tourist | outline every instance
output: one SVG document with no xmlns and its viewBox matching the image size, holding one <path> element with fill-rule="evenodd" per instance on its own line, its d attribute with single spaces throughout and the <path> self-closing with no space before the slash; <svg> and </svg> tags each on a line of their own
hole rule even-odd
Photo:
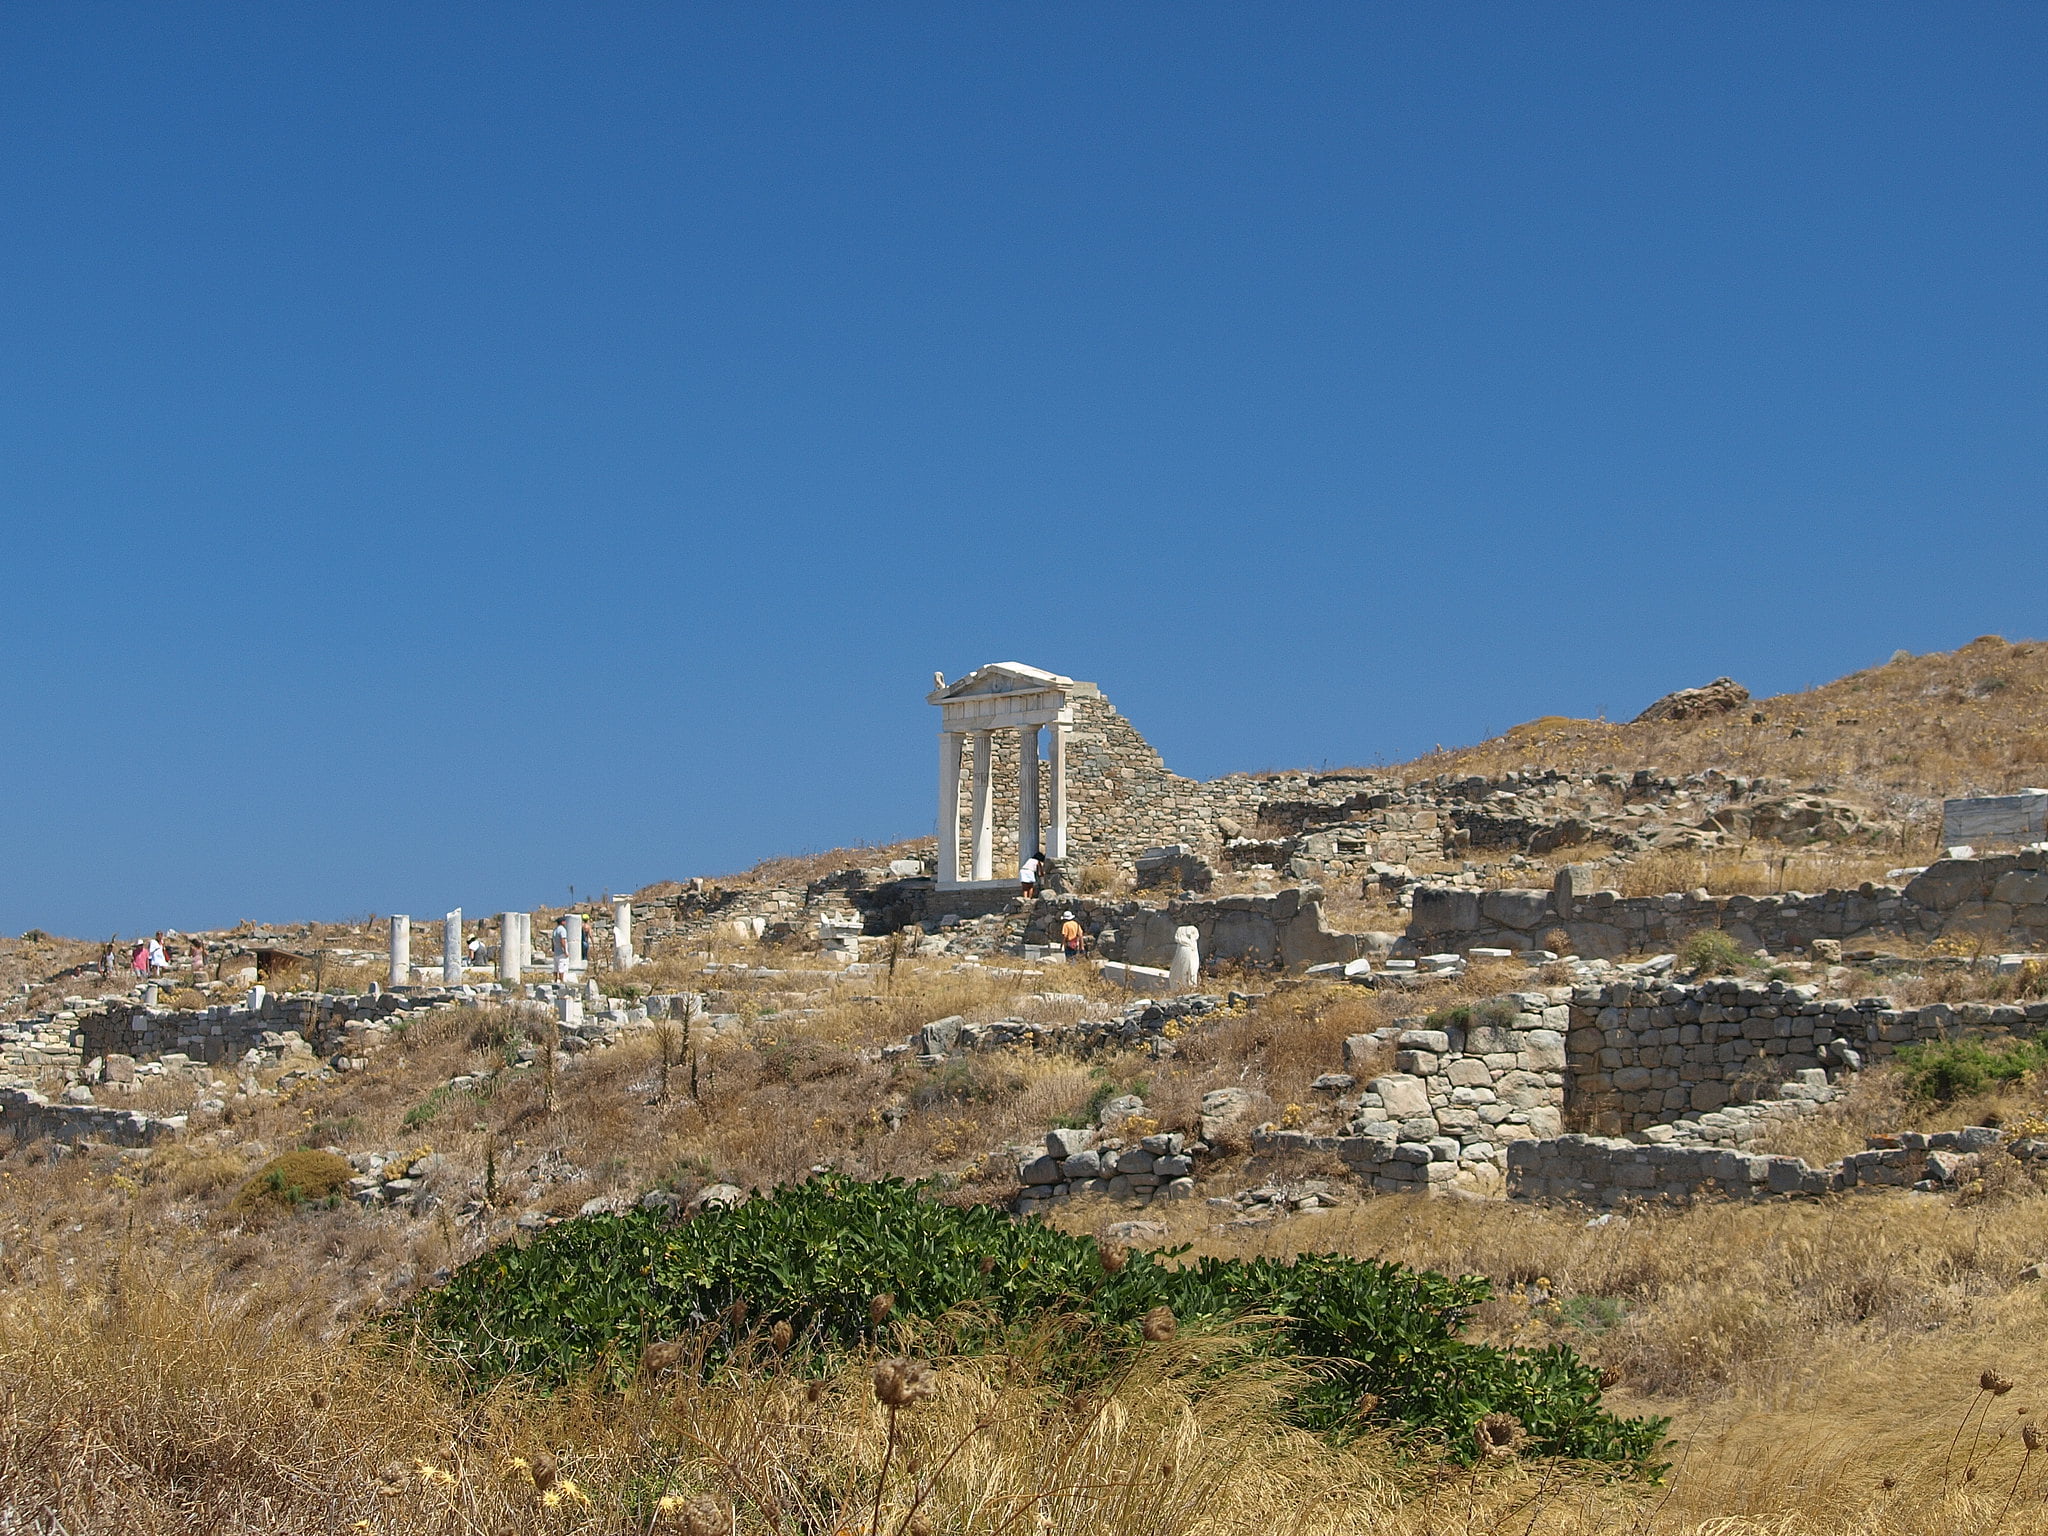
<svg viewBox="0 0 2048 1536">
<path fill-rule="evenodd" d="M 206 979 L 207 961 L 206 949 L 202 939 L 195 937 L 190 942 L 188 960 L 195 985 Z"/>
<path fill-rule="evenodd" d="M 1071 909 L 1064 913 L 1060 933 L 1066 960 L 1071 964 L 1081 958 L 1086 946 L 1086 933 Z"/>
<path fill-rule="evenodd" d="M 569 932 L 565 917 L 558 919 L 551 933 L 551 949 L 554 973 L 558 982 L 566 980 L 569 964 Z"/>
<path fill-rule="evenodd" d="M 130 963 L 134 975 L 139 979 L 146 979 L 149 972 L 149 950 L 147 942 L 138 940 L 134 947 Z"/>
<path fill-rule="evenodd" d="M 1039 856 L 1035 854 L 1024 860 L 1020 868 L 1020 879 L 1023 897 L 1027 899 L 1035 898 L 1037 894 L 1039 863 Z"/>
<path fill-rule="evenodd" d="M 484 963 L 485 944 L 480 934 L 471 937 L 467 944 L 468 966 L 473 967 L 481 967 Z"/>
<path fill-rule="evenodd" d="M 1038 883 L 1040 890 L 1047 894 L 1055 894 L 1064 893 L 1066 889 L 1065 882 L 1057 864 L 1041 848 L 1037 853 L 1038 871 Z"/>
<path fill-rule="evenodd" d="M 169 971 L 170 967 L 164 944 L 164 935 L 159 930 L 148 943 L 147 958 L 149 973 L 154 975 Z"/>
</svg>

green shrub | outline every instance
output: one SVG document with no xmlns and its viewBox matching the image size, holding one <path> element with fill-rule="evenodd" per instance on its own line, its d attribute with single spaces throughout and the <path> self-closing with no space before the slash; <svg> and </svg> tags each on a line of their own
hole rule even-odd
<svg viewBox="0 0 2048 1536">
<path fill-rule="evenodd" d="M 1434 1011 L 1424 1018 L 1423 1027 L 1430 1030 L 1445 1031 L 1452 1029 L 1464 1029 L 1472 1022 L 1474 1011 L 1470 1004 L 1457 1004 Z"/>
<path fill-rule="evenodd" d="M 1730 935 L 1716 927 L 1697 931 L 1687 938 L 1679 953 L 1680 964 L 1686 969 L 1701 975 L 1733 975 L 1742 973 L 1751 967 L 1752 959 Z"/>
<path fill-rule="evenodd" d="M 302 1148 L 280 1155 L 264 1165 L 239 1189 L 229 1209 L 244 1214 L 266 1205 L 290 1209 L 306 1204 L 337 1205 L 355 1170 L 345 1159 L 324 1151 Z"/>
<path fill-rule="evenodd" d="M 1982 1093 L 1995 1083 L 2015 1082 L 2048 1063 L 2048 1047 L 2035 1040 L 2014 1040 L 1996 1051 L 1975 1040 L 1925 1042 L 1901 1047 L 1896 1054 L 1909 1090 L 1915 1097 L 1944 1103 Z"/>
<path fill-rule="evenodd" d="M 798 1356 L 875 1343 L 872 1298 L 894 1296 L 886 1333 L 902 1322 L 938 1331 L 953 1349 L 989 1348 L 1058 1318 L 1042 1368 L 1067 1381 L 1101 1379 L 1133 1345 L 1144 1312 L 1168 1304 L 1185 1325 L 1255 1318 L 1252 1348 L 1311 1361 L 1312 1381 L 1291 1404 L 1298 1423 L 1340 1438 L 1375 1417 L 1472 1455 L 1472 1427 L 1488 1412 L 1514 1413 L 1543 1453 L 1651 1468 L 1666 1420 L 1623 1420 L 1601 1409 L 1598 1372 L 1561 1346 L 1526 1351 L 1467 1343 L 1457 1336 L 1470 1310 L 1490 1295 L 1490 1283 L 1327 1254 L 1167 1265 L 1183 1251 L 1135 1253 L 1113 1274 L 1103 1268 L 1096 1242 L 986 1207 L 942 1205 L 898 1180 L 867 1183 L 825 1175 L 740 1206 L 669 1226 L 653 1211 L 586 1217 L 547 1230 L 524 1247 L 503 1247 L 462 1267 L 446 1285 L 417 1299 L 410 1315 L 426 1341 L 483 1384 L 514 1373 L 554 1384 L 591 1371 L 623 1382 L 648 1342 L 692 1334 L 743 1301 L 750 1328 L 787 1320 L 800 1340 Z"/>
</svg>

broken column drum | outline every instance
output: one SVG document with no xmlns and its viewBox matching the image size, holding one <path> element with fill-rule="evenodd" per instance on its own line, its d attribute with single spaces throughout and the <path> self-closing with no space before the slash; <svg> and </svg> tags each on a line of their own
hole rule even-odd
<svg viewBox="0 0 2048 1536">
<path fill-rule="evenodd" d="M 941 708 L 937 887 L 944 889 L 1012 884 L 1016 877 L 996 878 L 993 867 L 994 773 L 995 732 L 1013 729 L 1018 741 L 1017 852 L 1019 866 L 1042 846 L 1055 861 L 1067 854 L 1065 739 L 1074 719 L 1068 692 L 1074 680 L 1013 661 L 986 665 L 949 685 L 940 676 L 927 701 Z M 969 735 L 973 738 L 966 876 L 961 871 L 960 791 Z M 1041 776 L 1041 732 L 1049 727 L 1047 771 Z"/>
<path fill-rule="evenodd" d="M 442 977 L 444 985 L 452 987 L 462 984 L 464 964 L 461 909 L 457 908 L 444 915 Z"/>
<path fill-rule="evenodd" d="M 394 915 L 390 918 L 389 933 L 389 984 L 394 987 L 410 985 L 410 921 L 407 915 Z"/>
</svg>

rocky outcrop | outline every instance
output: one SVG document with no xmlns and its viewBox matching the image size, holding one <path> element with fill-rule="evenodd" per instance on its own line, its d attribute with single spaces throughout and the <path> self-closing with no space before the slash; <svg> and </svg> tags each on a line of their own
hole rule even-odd
<svg viewBox="0 0 2048 1536">
<path fill-rule="evenodd" d="M 1747 707 L 1751 698 L 1749 691 L 1725 675 L 1699 688 L 1677 690 L 1657 700 L 1638 715 L 1631 723 L 1677 722 L 1731 712 Z"/>
</svg>

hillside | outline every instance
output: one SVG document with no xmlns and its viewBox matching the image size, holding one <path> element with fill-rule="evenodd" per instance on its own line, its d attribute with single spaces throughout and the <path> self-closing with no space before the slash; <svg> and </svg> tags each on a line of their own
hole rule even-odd
<svg viewBox="0 0 2048 1536">
<path fill-rule="evenodd" d="M 1252 1531 L 1533 1536 L 1914 1536 L 1927 1531 L 2048 1533 L 2048 1463 L 2031 1428 L 2048 1376 L 2039 1316 L 2048 1237 L 2048 963 L 1951 940 L 1762 943 L 1792 878 L 1880 882 L 1903 843 L 1868 831 L 1781 848 L 1701 824 L 1784 799 L 1731 779 L 1817 784 L 1918 830 L 1942 794 L 2048 779 L 2048 646 L 1985 640 L 1700 720 L 1627 725 L 1555 720 L 1360 778 L 1286 776 L 1211 893 L 1114 884 L 1072 899 L 1110 946 L 1200 920 L 1208 938 L 1298 906 L 1312 864 L 1334 912 L 1398 930 L 1425 879 L 1456 900 L 1528 905 L 1565 863 L 1661 910 L 1675 886 L 1737 893 L 1750 937 L 1563 953 L 1489 946 L 1402 965 L 1377 946 L 1365 970 L 1209 953 L 1194 988 L 1070 963 L 1040 945 L 1061 910 L 1010 898 L 861 935 L 861 908 L 927 840 L 770 860 L 738 877 L 663 882 L 635 896 L 636 964 L 594 941 L 589 985 L 558 988 L 539 962 L 511 986 L 391 988 L 378 924 L 289 924 L 206 936 L 210 970 L 166 978 L 153 1014 L 90 945 L 33 934 L 1 943 L 0 1122 L 37 1129 L 0 1147 L 0 1528 L 88 1533 L 710 1533 L 1229 1536 Z M 1557 1197 L 1517 1183 L 1515 1147 L 1571 1147 L 1596 1128 L 1615 1182 Z M 2048 870 L 2018 854 L 1997 868 L 2009 910 Z M 92 1052 L 83 1041 L 154 1039 L 182 1019 L 181 1049 Z M 891 1179 L 922 1180 L 939 1208 L 909 1216 Z M 1403 790 L 1467 773 L 1488 779 L 1471 795 Z M 420 925 L 411 959 L 438 968 L 439 937 Z M 1527 843 L 1567 825 L 1598 841 Z"/>
<path fill-rule="evenodd" d="M 1619 723 L 1550 717 L 1530 721 L 1479 744 L 1427 754 L 1393 770 L 1410 781 L 1445 773 L 1496 775 L 1530 764 L 1577 772 L 1655 767 L 1666 773 L 1721 772 L 1781 777 L 1801 785 L 1826 783 L 1868 799 L 1891 814 L 1924 817 L 1945 796 L 2000 793 L 2048 783 L 2048 642 L 2005 642 L 1989 635 L 1955 651 L 1895 659 L 1808 690 L 1752 700 L 1747 709 L 1682 721 Z"/>
</svg>

